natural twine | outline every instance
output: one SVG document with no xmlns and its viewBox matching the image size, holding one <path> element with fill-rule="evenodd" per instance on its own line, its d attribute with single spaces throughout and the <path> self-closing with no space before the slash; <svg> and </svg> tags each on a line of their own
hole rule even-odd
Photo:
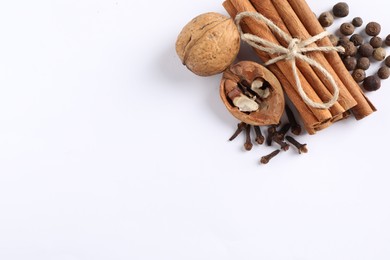
<svg viewBox="0 0 390 260">
<path fill-rule="evenodd" d="M 309 45 L 329 35 L 327 31 L 321 33 L 308 39 L 304 40 L 293 38 L 268 19 L 259 13 L 255 12 L 241 12 L 236 16 L 235 21 L 242 39 L 242 40 L 246 42 L 251 46 L 264 52 L 271 54 L 279 54 L 279 56 L 268 61 L 263 65 L 267 66 L 283 60 L 287 60 L 291 61 L 293 74 L 297 87 L 299 93 L 306 104 L 312 107 L 322 109 L 328 109 L 334 105 L 337 101 L 339 96 L 339 89 L 333 77 L 323 66 L 313 59 L 304 55 L 304 53 L 317 51 L 322 52 L 331 52 L 329 51 L 345 52 L 343 47 L 326 46 L 324 47 L 306 47 Z M 309 98 L 303 89 L 298 74 L 296 64 L 296 59 L 300 59 L 317 68 L 326 78 L 331 84 L 334 90 L 332 99 L 325 103 L 318 103 Z M 250 17 L 265 23 L 272 31 L 284 39 L 289 45 L 287 48 L 264 39 L 255 35 L 243 32 L 240 24 L 241 20 L 246 17 Z"/>
</svg>

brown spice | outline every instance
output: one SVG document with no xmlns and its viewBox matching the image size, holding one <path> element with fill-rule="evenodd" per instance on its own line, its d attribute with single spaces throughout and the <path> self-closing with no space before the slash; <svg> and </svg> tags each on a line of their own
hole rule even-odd
<svg viewBox="0 0 390 260">
<path fill-rule="evenodd" d="M 345 50 L 343 54 L 341 55 L 345 57 L 350 56 L 355 56 L 357 52 L 357 47 L 350 41 L 347 42 L 341 45 Z"/>
<path fill-rule="evenodd" d="M 378 90 L 381 86 L 381 82 L 378 76 L 377 75 L 374 75 L 366 77 L 363 83 L 363 86 L 365 90 L 370 91 L 374 91 Z"/>
<path fill-rule="evenodd" d="M 365 43 L 361 45 L 358 50 L 359 54 L 363 57 L 371 57 L 373 53 L 373 49 L 374 50 L 372 46 L 368 43 Z"/>
<path fill-rule="evenodd" d="M 375 22 L 369 22 L 366 26 L 365 31 L 367 35 L 371 36 L 375 36 L 379 35 L 379 34 L 381 30 L 381 25 L 379 23 Z"/>
<path fill-rule="evenodd" d="M 251 141 L 250 133 L 251 127 L 251 125 L 247 124 L 246 127 L 246 140 L 244 144 L 244 146 L 245 150 L 250 151 L 252 149 L 253 145 Z"/>
<path fill-rule="evenodd" d="M 385 44 L 388 46 L 390 46 L 390 33 L 385 39 Z"/>
<path fill-rule="evenodd" d="M 363 21 L 361 17 L 355 17 L 354 19 L 353 17 L 352 23 L 355 27 L 359 27 L 363 25 Z"/>
<path fill-rule="evenodd" d="M 347 56 L 349 57 L 344 58 L 343 60 L 344 64 L 348 71 L 351 71 L 355 69 L 357 64 L 357 61 L 355 57 Z"/>
<path fill-rule="evenodd" d="M 229 139 L 229 141 L 231 141 L 235 139 L 246 127 L 246 123 L 242 122 L 237 125 L 237 129 L 234 133 Z"/>
<path fill-rule="evenodd" d="M 378 48 L 382 46 L 383 45 L 383 41 L 381 37 L 377 36 L 375 36 L 370 39 L 370 43 L 373 48 Z"/>
<path fill-rule="evenodd" d="M 358 69 L 367 70 L 370 66 L 371 62 L 370 64 L 370 59 L 366 57 L 360 57 L 357 61 L 357 63 L 356 68 Z M 390 62 L 390 59 L 389 60 Z"/>
<path fill-rule="evenodd" d="M 354 43 L 355 46 L 361 46 L 359 45 L 363 44 L 364 40 L 362 36 L 359 34 L 354 34 L 350 37 L 350 41 Z"/>
<path fill-rule="evenodd" d="M 385 60 L 385 65 L 388 67 L 390 67 L 390 56 L 388 56 Z"/>
<path fill-rule="evenodd" d="M 336 35 L 332 34 L 328 36 L 330 37 L 329 38 L 333 46 L 337 46 L 338 45 L 339 39 Z"/>
<path fill-rule="evenodd" d="M 373 54 L 373 58 L 378 61 L 383 61 L 385 59 L 386 55 L 386 50 L 384 48 L 380 47 L 375 49 L 374 48 Z"/>
<path fill-rule="evenodd" d="M 266 164 L 269 163 L 270 160 L 280 153 L 280 150 L 278 149 L 269 154 L 265 156 L 261 157 L 260 161 L 262 164 Z"/>
<path fill-rule="evenodd" d="M 264 143 L 265 139 L 263 135 L 259 126 L 254 126 L 254 130 L 255 130 L 256 137 L 255 139 L 256 143 L 260 144 L 260 145 Z"/>
<path fill-rule="evenodd" d="M 356 69 L 352 74 L 352 75 L 354 79 L 357 83 L 363 82 L 366 76 L 366 74 L 364 70 L 360 69 Z"/>
<path fill-rule="evenodd" d="M 290 136 L 286 136 L 286 140 L 289 142 L 298 149 L 299 154 L 303 153 L 307 153 L 308 151 L 307 146 L 306 144 L 302 144 L 300 143 L 292 137 Z"/>
<path fill-rule="evenodd" d="M 321 14 L 318 19 L 320 23 L 323 27 L 328 27 L 332 25 L 334 21 L 334 17 L 333 17 L 332 13 L 328 12 L 325 12 L 321 13 Z"/>
<path fill-rule="evenodd" d="M 349 8 L 348 4 L 344 2 L 340 2 L 333 6 L 333 13 L 335 17 L 344 17 L 348 16 L 349 12 Z"/>
<path fill-rule="evenodd" d="M 378 71 L 377 74 L 380 79 L 388 79 L 390 75 L 390 68 L 386 66 L 382 66 Z"/>
<path fill-rule="evenodd" d="M 351 24 L 353 23 L 343 23 L 340 27 L 340 32 L 344 35 L 348 36 L 353 34 L 355 30 L 355 27 Z"/>
</svg>

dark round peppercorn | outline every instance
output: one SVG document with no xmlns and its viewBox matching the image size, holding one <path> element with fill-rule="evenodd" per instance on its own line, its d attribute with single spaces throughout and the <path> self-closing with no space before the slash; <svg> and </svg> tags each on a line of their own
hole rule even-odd
<svg viewBox="0 0 390 260">
<path fill-rule="evenodd" d="M 352 71 L 356 68 L 357 62 L 356 58 L 354 57 L 347 57 L 343 59 L 343 62 L 345 66 L 348 71 Z"/>
<path fill-rule="evenodd" d="M 373 75 L 365 78 L 363 82 L 363 88 L 368 91 L 374 91 L 378 90 L 381 86 L 381 82 L 378 76 L 377 75 Z"/>
<path fill-rule="evenodd" d="M 358 50 L 359 54 L 363 57 L 371 57 L 373 53 L 374 50 L 372 46 L 369 43 L 365 43 L 361 45 Z"/>
<path fill-rule="evenodd" d="M 366 57 L 360 57 L 357 61 L 357 63 L 356 68 L 359 69 L 366 70 L 370 67 L 371 63 L 370 65 L 370 59 Z"/>
<path fill-rule="evenodd" d="M 360 69 L 356 69 L 352 74 L 353 79 L 358 83 L 363 82 L 366 77 L 366 74 L 364 70 Z"/>
<path fill-rule="evenodd" d="M 332 13 L 328 12 L 324 12 L 322 13 L 321 13 L 318 19 L 322 27 L 328 27 L 332 25 L 334 21 L 334 17 L 333 17 Z"/>
<path fill-rule="evenodd" d="M 377 36 L 375 36 L 370 39 L 370 43 L 373 48 L 378 48 L 382 46 L 383 45 L 383 41 L 381 37 Z"/>
<path fill-rule="evenodd" d="M 390 33 L 385 39 L 385 44 L 388 46 L 390 46 Z"/>
<path fill-rule="evenodd" d="M 344 57 L 351 56 L 355 56 L 357 53 L 357 47 L 351 42 L 349 41 L 345 43 L 340 45 L 341 46 L 345 49 L 344 53 L 343 54 Z"/>
<path fill-rule="evenodd" d="M 386 57 L 386 50 L 384 48 L 380 47 L 375 49 L 374 48 L 373 54 L 373 58 L 378 61 L 383 61 Z"/>
<path fill-rule="evenodd" d="M 350 37 L 350 41 L 354 43 L 355 46 L 361 46 L 359 45 L 363 44 L 364 40 L 362 36 L 359 34 L 354 34 Z"/>
<path fill-rule="evenodd" d="M 335 17 L 344 17 L 348 16 L 349 12 L 349 7 L 347 3 L 343 2 L 340 2 L 333 6 L 333 13 Z"/>
<path fill-rule="evenodd" d="M 390 75 L 390 68 L 386 66 L 381 67 L 378 71 L 377 74 L 380 79 L 388 79 Z"/>
<path fill-rule="evenodd" d="M 344 35 L 348 36 L 353 34 L 355 30 L 355 27 L 350 23 L 343 23 L 340 27 L 340 32 Z"/>
<path fill-rule="evenodd" d="M 353 17 L 352 23 L 355 27 L 359 27 L 363 25 L 363 21 L 361 17 L 355 17 L 354 19 Z"/>
<path fill-rule="evenodd" d="M 390 67 L 390 56 L 388 56 L 385 60 L 385 65 L 388 67 Z"/>
<path fill-rule="evenodd" d="M 381 27 L 379 23 L 375 22 L 369 22 L 366 26 L 365 31 L 367 35 L 371 36 L 375 36 L 379 35 L 380 31 L 381 31 Z"/>
</svg>

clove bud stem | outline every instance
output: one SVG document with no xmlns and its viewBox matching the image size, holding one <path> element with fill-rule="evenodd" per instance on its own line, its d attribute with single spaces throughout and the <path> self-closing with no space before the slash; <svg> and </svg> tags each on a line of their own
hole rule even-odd
<svg viewBox="0 0 390 260">
<path fill-rule="evenodd" d="M 270 160 L 274 157 L 280 153 L 280 150 L 278 149 L 269 154 L 265 156 L 261 157 L 260 161 L 262 164 L 266 164 L 269 163 Z"/>
<path fill-rule="evenodd" d="M 307 153 L 308 151 L 307 146 L 306 144 L 302 144 L 300 143 L 292 137 L 291 136 L 287 136 L 285 137 L 288 142 L 289 142 L 298 149 L 299 154 L 303 153 Z"/>
</svg>

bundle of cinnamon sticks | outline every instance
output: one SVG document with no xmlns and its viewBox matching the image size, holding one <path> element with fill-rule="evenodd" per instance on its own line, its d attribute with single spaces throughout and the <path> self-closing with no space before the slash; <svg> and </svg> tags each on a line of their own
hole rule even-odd
<svg viewBox="0 0 390 260">
<path fill-rule="evenodd" d="M 289 61 L 280 61 L 267 67 L 276 75 L 282 85 L 285 92 L 297 110 L 308 133 L 313 134 L 329 126 L 335 122 L 348 117 L 352 113 L 357 120 L 361 119 L 371 114 L 376 110 L 347 70 L 337 52 L 313 52 L 306 54 L 316 61 L 332 75 L 340 91 L 338 102 L 328 109 L 320 109 L 307 105 L 299 94 Z M 273 22 L 282 30 L 295 38 L 307 39 L 324 31 L 313 12 L 304 0 L 226 0 L 222 5 L 233 19 L 240 12 L 258 12 Z M 331 82 L 316 68 L 302 61 L 296 59 L 297 73 L 303 89 L 308 97 L 315 102 L 326 103 L 333 97 L 333 88 Z M 265 23 L 250 17 L 245 17 L 241 23 L 243 32 L 253 34 L 271 42 L 287 47 L 288 43 L 279 36 L 271 31 Z M 255 49 L 254 50 L 264 63 L 277 56 Z M 329 38 L 325 37 L 308 47 L 323 46 L 332 46 Z"/>
</svg>

